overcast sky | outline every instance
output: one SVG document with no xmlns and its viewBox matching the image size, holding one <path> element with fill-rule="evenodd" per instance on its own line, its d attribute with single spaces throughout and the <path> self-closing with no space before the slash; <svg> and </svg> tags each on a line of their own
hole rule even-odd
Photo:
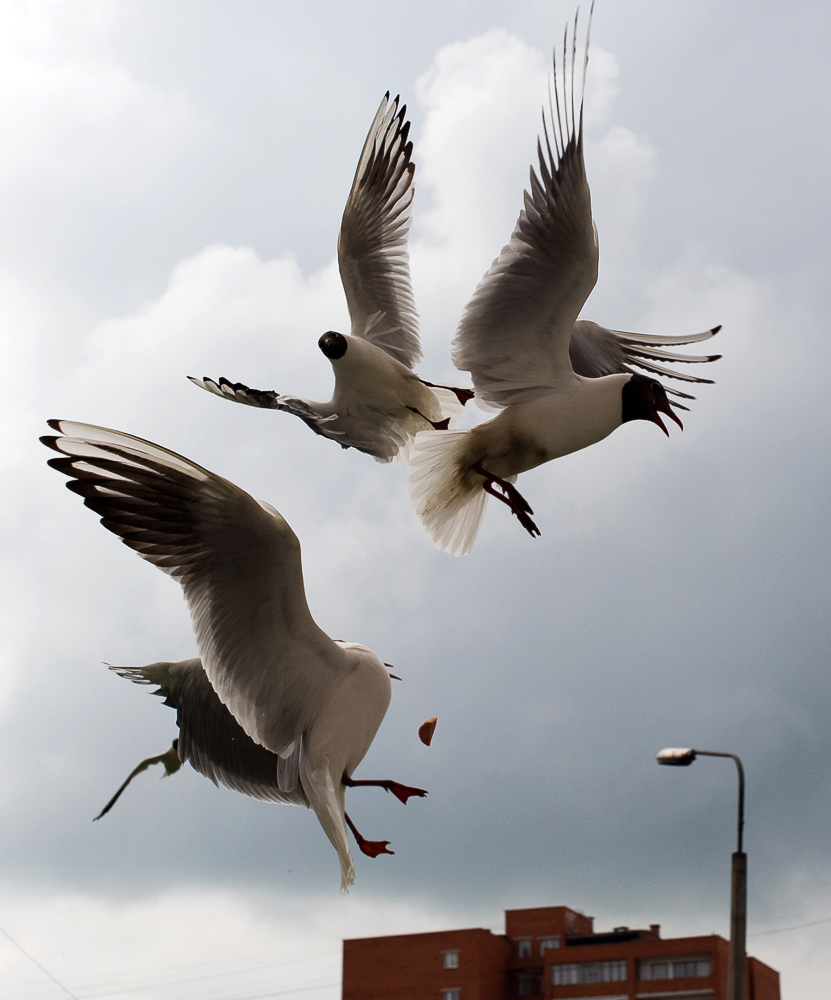
<svg viewBox="0 0 831 1000">
<path fill-rule="evenodd" d="M 736 751 L 746 764 L 750 952 L 781 971 L 784 1000 L 825 1000 L 831 975 L 831 788 L 828 661 L 829 444 L 829 11 L 826 2 L 599 0 L 594 19 L 585 111 L 587 169 L 600 241 L 600 278 L 583 316 L 620 329 L 679 335 L 722 324 L 712 377 L 669 440 L 644 421 L 626 425 L 598 445 L 521 477 L 543 536 L 534 541 L 492 503 L 473 554 L 458 560 L 434 549 L 408 504 L 405 469 L 337 448 L 288 415 L 231 406 L 195 389 L 184 376 L 222 376 L 315 399 L 329 398 L 332 370 L 315 345 L 323 330 L 348 328 L 334 254 L 341 213 L 367 128 L 386 89 L 408 102 L 417 178 L 410 256 L 428 379 L 452 378 L 449 344 L 465 301 L 513 228 L 532 159 L 551 57 L 574 6 L 561 0 L 271 3 L 7 1 L 0 9 L 0 315 L 4 346 L 3 577 L 0 706 L 0 926 L 80 998 L 240 1000 L 255 996 L 339 997 L 341 938 L 476 925 L 501 931 L 504 908 L 566 904 L 595 917 L 597 929 L 661 923 L 664 936 L 728 932 L 729 856 L 735 841 L 736 772 L 729 761 L 699 759 L 689 771 L 658 768 L 654 754 L 669 745 Z M 102 822 L 90 822 L 137 761 L 165 749 L 176 732 L 174 712 L 104 667 L 194 656 L 195 646 L 179 587 L 115 541 L 54 473 L 38 440 L 50 416 L 89 421 L 136 433 L 183 453 L 278 507 L 301 539 L 310 609 L 329 635 L 368 644 L 404 678 L 358 777 L 390 777 L 431 790 L 405 807 L 376 789 L 351 790 L 348 809 L 366 837 L 390 840 L 395 857 L 356 858 L 357 883 L 341 898 L 336 855 L 310 812 L 256 802 L 214 786 L 189 768 L 166 780 L 144 773 Z M 47 1000 L 65 995 L 0 934 L 0 994 Z M 432 714 L 440 720 L 431 749 L 417 741 L 418 724 Z"/>
</svg>

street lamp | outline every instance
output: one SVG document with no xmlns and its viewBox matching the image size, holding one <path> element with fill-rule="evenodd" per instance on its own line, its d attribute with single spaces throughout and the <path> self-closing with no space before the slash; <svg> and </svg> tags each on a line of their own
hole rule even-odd
<svg viewBox="0 0 831 1000">
<path fill-rule="evenodd" d="M 747 858 L 743 850 L 744 804 L 744 773 L 740 758 L 733 753 L 711 751 L 688 748 L 667 748 L 660 751 L 656 758 L 659 764 L 674 766 L 688 766 L 699 756 L 729 757 L 734 760 L 738 773 L 738 837 L 737 850 L 732 854 L 731 877 L 730 941 L 727 989 L 728 1000 L 745 1000 L 746 941 Z"/>
</svg>

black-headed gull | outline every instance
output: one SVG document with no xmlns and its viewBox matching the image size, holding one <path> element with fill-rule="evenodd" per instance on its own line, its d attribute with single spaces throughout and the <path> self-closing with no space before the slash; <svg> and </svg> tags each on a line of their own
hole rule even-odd
<svg viewBox="0 0 831 1000">
<path fill-rule="evenodd" d="M 143 761 L 135 768 L 96 819 L 107 813 L 133 778 L 152 764 L 165 763 L 165 776 L 175 772 L 184 761 L 216 784 L 264 801 L 311 807 L 300 777 L 300 744 L 289 758 L 284 759 L 252 740 L 221 701 L 209 682 L 199 657 L 177 662 L 159 662 L 140 667 L 109 666 L 111 670 L 137 684 L 156 685 L 154 693 L 164 698 L 164 704 L 176 709 L 179 736 L 166 753 Z M 382 787 L 405 803 L 414 795 L 419 796 L 427 793 L 389 780 L 359 781 L 344 775 L 345 786 L 368 785 Z M 394 854 L 387 848 L 389 841 L 369 841 L 362 836 L 344 811 L 344 818 L 363 853 L 374 858 L 382 853 Z"/>
<path fill-rule="evenodd" d="M 69 421 L 48 421 L 59 436 L 43 436 L 42 442 L 61 455 L 48 464 L 70 478 L 68 488 L 84 497 L 84 504 L 101 515 L 101 523 L 144 558 L 178 581 L 185 592 L 208 684 L 247 736 L 280 760 L 273 763 L 278 791 L 310 806 L 339 855 L 343 890 L 355 880 L 348 844 L 344 797 L 346 785 L 379 783 L 353 780 L 352 774 L 368 750 L 391 700 L 388 668 L 369 648 L 356 643 L 333 641 L 316 625 L 309 611 L 304 590 L 299 541 L 287 523 L 274 508 L 178 454 L 123 432 Z M 400 798 L 426 794 L 423 790 L 397 786 Z"/>
<path fill-rule="evenodd" d="M 477 399 L 501 409 L 497 416 L 468 430 L 419 433 L 410 455 L 410 495 L 419 516 L 438 547 L 456 555 L 466 554 L 473 545 L 488 493 L 505 502 L 532 536 L 540 533 L 530 516 L 534 512 L 511 482 L 518 474 L 602 440 L 623 423 L 637 418 L 654 421 L 666 432 L 661 412 L 682 426 L 667 398 L 666 388 L 654 377 L 632 372 L 630 365 L 689 381 L 710 381 L 664 369 L 656 362 L 707 362 L 715 356 L 689 357 L 668 352 L 665 346 L 705 340 L 719 328 L 686 337 L 655 337 L 609 330 L 576 318 L 597 279 L 598 247 L 583 154 L 583 104 L 575 116 L 576 19 L 571 49 L 570 87 L 566 70 L 567 31 L 560 79 L 555 62 L 550 121 L 543 116 L 544 143 L 538 142 L 539 175 L 531 168 L 530 189 L 510 240 L 479 283 L 462 316 L 453 345 L 453 363 L 472 374 Z M 585 89 L 589 39 L 587 33 L 581 86 Z"/>
<path fill-rule="evenodd" d="M 338 242 L 338 263 L 351 319 L 351 334 L 329 331 L 320 336 L 319 347 L 332 364 L 335 376 L 334 395 L 328 402 L 316 402 L 271 391 L 255 390 L 227 379 L 190 378 L 193 383 L 223 398 L 261 408 L 285 410 L 301 418 L 312 430 L 341 444 L 367 453 L 383 463 L 405 454 L 416 432 L 447 427 L 449 421 L 473 395 L 472 390 L 440 386 L 421 380 L 411 369 L 421 358 L 417 318 L 410 279 L 407 243 L 411 219 L 414 167 L 405 105 L 400 108 L 398 96 L 390 103 L 388 93 L 381 103 L 366 139 L 343 215 Z"/>
</svg>

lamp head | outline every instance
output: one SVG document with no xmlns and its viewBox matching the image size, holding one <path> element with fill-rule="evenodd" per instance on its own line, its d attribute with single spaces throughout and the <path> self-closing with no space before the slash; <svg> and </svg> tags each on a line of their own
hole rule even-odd
<svg viewBox="0 0 831 1000">
<path fill-rule="evenodd" d="M 696 750 L 689 748 L 665 748 L 660 751 L 656 757 L 657 762 L 662 765 L 681 766 L 688 766 L 696 759 Z"/>
</svg>

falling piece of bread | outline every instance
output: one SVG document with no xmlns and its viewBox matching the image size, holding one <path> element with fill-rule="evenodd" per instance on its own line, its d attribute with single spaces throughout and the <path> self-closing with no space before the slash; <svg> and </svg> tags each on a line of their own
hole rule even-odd
<svg viewBox="0 0 831 1000">
<path fill-rule="evenodd" d="M 421 724 L 418 731 L 419 738 L 425 745 L 430 746 L 436 727 L 437 721 L 437 717 L 432 717 Z"/>
</svg>

